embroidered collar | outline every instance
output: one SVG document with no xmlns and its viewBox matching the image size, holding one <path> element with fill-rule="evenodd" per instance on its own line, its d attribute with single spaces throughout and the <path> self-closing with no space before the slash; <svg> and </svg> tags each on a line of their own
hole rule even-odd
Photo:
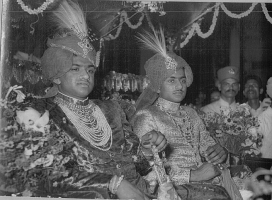
<svg viewBox="0 0 272 200">
<path fill-rule="evenodd" d="M 66 95 L 60 92 L 57 92 L 59 93 L 55 96 L 62 99 L 67 102 L 77 105 L 85 106 L 89 104 L 89 101 L 88 96 L 86 99 L 82 100 L 77 99 Z"/>
<path fill-rule="evenodd" d="M 162 110 L 167 111 L 172 113 L 177 112 L 180 108 L 180 103 L 177 103 L 166 100 L 160 97 L 159 97 L 156 103 L 156 105 L 160 107 Z"/>
</svg>

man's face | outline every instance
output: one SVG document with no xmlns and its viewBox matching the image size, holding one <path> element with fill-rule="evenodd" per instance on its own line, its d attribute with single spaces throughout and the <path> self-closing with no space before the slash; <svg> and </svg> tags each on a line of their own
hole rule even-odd
<svg viewBox="0 0 272 200">
<path fill-rule="evenodd" d="M 86 98 L 90 93 L 93 89 L 94 85 L 94 78 L 95 68 L 91 63 L 90 61 L 80 56 L 74 56 L 73 59 L 73 63 L 71 68 L 69 71 L 59 78 L 59 91 L 66 95 L 82 100 Z"/>
<path fill-rule="evenodd" d="M 219 83 L 219 89 L 221 92 L 221 96 L 227 98 L 235 98 L 235 97 L 238 93 L 240 88 L 240 84 L 239 83 L 236 79 L 230 78 L 224 80 Z"/>
<path fill-rule="evenodd" d="M 212 92 L 210 96 L 211 102 L 212 102 L 216 101 L 220 99 L 220 92 L 219 91 L 215 91 L 213 92 Z"/>
<path fill-rule="evenodd" d="M 179 103 L 185 98 L 187 89 L 185 73 L 184 74 L 184 69 L 180 69 L 175 73 L 173 74 L 164 81 L 160 89 L 160 97 L 167 100 L 172 102 Z"/>
<path fill-rule="evenodd" d="M 243 93 L 245 97 L 249 100 L 254 99 L 259 99 L 259 95 L 262 94 L 263 90 L 262 87 L 261 89 L 258 83 L 255 79 L 250 79 L 245 83 L 245 87 Z"/>
</svg>

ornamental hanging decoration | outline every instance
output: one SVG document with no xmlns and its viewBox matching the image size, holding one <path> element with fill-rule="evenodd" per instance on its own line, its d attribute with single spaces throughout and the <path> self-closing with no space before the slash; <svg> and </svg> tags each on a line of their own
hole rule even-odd
<svg viewBox="0 0 272 200">
<path fill-rule="evenodd" d="M 49 5 L 55 1 L 53 0 L 46 0 L 40 7 L 36 9 L 32 9 L 25 5 L 23 1 L 24 0 L 17 0 L 17 2 L 21 7 L 24 11 L 30 14 L 36 14 L 36 15 L 40 13 L 43 13 L 44 9 L 45 11 Z"/>
<path fill-rule="evenodd" d="M 233 13 L 227 9 L 224 3 L 216 3 L 214 6 L 208 9 L 199 16 L 198 15 L 197 19 L 192 22 L 191 26 L 185 30 L 183 34 L 179 37 L 184 41 L 180 43 L 180 48 L 183 48 L 195 34 L 196 34 L 202 38 L 206 38 L 210 36 L 213 32 L 216 24 L 219 13 L 220 6 L 221 8 L 229 17 L 233 18 L 240 19 L 247 16 L 251 13 L 258 3 L 252 3 L 252 4 L 248 10 L 242 13 L 238 14 Z M 205 33 L 202 32 L 200 26 L 200 18 L 212 10 L 213 10 L 214 7 L 214 13 L 212 21 L 212 23 L 209 30 Z M 262 10 L 268 22 L 269 21 L 272 25 L 272 19 L 268 13 L 265 3 L 261 3 Z"/>
</svg>

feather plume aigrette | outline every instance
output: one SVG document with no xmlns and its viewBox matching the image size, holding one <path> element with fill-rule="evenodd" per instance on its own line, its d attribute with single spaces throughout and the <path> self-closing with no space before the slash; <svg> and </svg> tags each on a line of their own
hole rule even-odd
<svg viewBox="0 0 272 200">
<path fill-rule="evenodd" d="M 165 40 L 164 31 L 162 27 L 160 26 L 159 30 L 154 30 L 156 29 L 152 26 L 151 28 L 153 32 L 153 34 L 145 30 L 143 34 L 139 32 L 139 36 L 136 36 L 138 39 L 143 45 L 145 47 L 151 50 L 156 53 L 159 53 L 163 58 L 164 56 L 165 60 L 166 69 L 169 69 L 176 70 L 177 65 L 178 65 L 175 59 L 171 57 L 167 54 L 166 42 Z"/>
<path fill-rule="evenodd" d="M 86 21 L 86 19 L 82 10 L 78 4 L 73 2 L 74 1 L 67 0 L 63 0 L 65 1 L 62 1 L 57 10 L 54 11 L 52 17 L 51 15 L 51 20 L 55 22 L 57 25 L 57 29 L 60 30 L 71 30 L 81 39 L 89 34 L 88 33 L 88 29 Z"/>
<path fill-rule="evenodd" d="M 145 30 L 144 29 L 143 33 L 139 33 L 139 36 L 136 36 L 143 45 L 145 47 L 155 52 L 156 53 L 160 53 L 164 58 L 168 57 L 167 52 L 165 39 L 164 35 L 164 31 L 162 27 L 161 26 L 159 30 L 155 30 L 155 29 L 152 25 L 152 28 L 153 34 Z"/>
</svg>

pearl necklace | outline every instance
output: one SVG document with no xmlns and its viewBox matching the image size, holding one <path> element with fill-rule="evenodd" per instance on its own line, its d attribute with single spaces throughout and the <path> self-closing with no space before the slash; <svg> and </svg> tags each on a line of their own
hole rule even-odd
<svg viewBox="0 0 272 200">
<path fill-rule="evenodd" d="M 112 130 L 100 108 L 96 105 L 90 101 L 86 106 L 77 105 L 65 100 L 62 98 L 57 96 L 54 100 L 60 107 L 67 117 L 72 123 L 76 128 L 79 134 L 94 147 L 103 151 L 107 151 L 111 148 L 112 144 Z"/>
</svg>

